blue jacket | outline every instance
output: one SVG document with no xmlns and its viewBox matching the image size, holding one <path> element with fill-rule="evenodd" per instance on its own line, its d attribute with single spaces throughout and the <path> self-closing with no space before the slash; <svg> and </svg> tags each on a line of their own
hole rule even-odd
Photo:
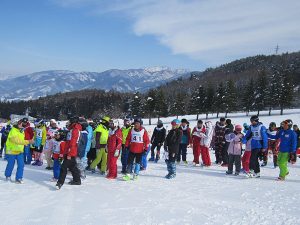
<svg viewBox="0 0 300 225">
<path fill-rule="evenodd" d="M 297 137 L 296 133 L 292 130 L 291 129 L 285 130 L 281 129 L 283 130 L 278 131 L 276 135 L 268 135 L 270 138 L 275 139 L 280 139 L 280 152 L 285 153 L 295 152 L 297 147 Z"/>
<path fill-rule="evenodd" d="M 5 142 L 7 140 L 8 134 L 12 128 L 12 126 L 11 125 L 7 125 L 3 127 L 0 132 L 2 135 L 1 134 L 1 139 Z"/>
<path fill-rule="evenodd" d="M 93 136 L 93 128 L 89 125 L 86 129 L 88 133 L 87 138 L 87 143 L 85 152 L 85 156 L 83 157 L 86 157 L 88 152 L 89 152 L 91 147 Z"/>
<path fill-rule="evenodd" d="M 87 153 L 85 153 L 87 145 L 87 141 L 88 133 L 85 129 L 85 131 L 81 131 L 81 132 L 78 144 L 78 157 L 81 158 L 85 157 L 85 154 Z"/>
<path fill-rule="evenodd" d="M 267 130 L 265 126 L 261 123 L 256 124 L 258 125 L 253 126 L 251 125 L 245 136 L 243 140 L 243 143 L 245 143 L 251 138 L 252 138 L 251 143 L 251 148 L 252 150 L 257 149 L 267 149 L 268 147 L 268 139 Z"/>
</svg>

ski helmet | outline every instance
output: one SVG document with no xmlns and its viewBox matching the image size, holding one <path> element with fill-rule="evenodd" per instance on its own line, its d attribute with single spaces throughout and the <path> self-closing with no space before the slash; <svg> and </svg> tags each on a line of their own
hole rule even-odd
<svg viewBox="0 0 300 225">
<path fill-rule="evenodd" d="M 203 121 L 202 120 L 198 120 L 197 123 L 199 124 L 203 124 Z"/>
<path fill-rule="evenodd" d="M 105 116 L 101 119 L 102 121 L 102 123 L 109 123 L 111 119 L 110 118 L 109 116 Z"/>
<path fill-rule="evenodd" d="M 140 125 L 143 125 L 143 120 L 142 119 L 138 117 L 139 118 L 135 118 L 134 121 L 134 123 L 140 123 Z"/>
<path fill-rule="evenodd" d="M 181 120 L 181 123 L 188 123 L 188 120 L 184 118 Z"/>
<path fill-rule="evenodd" d="M 157 125 L 163 125 L 163 124 L 162 120 L 158 120 Z"/>
<path fill-rule="evenodd" d="M 242 126 L 240 125 L 236 125 L 235 127 L 235 131 L 241 132 L 242 130 Z"/>
<path fill-rule="evenodd" d="M 179 126 L 180 124 L 180 120 L 178 119 L 174 119 L 171 123 L 172 126 Z"/>
<path fill-rule="evenodd" d="M 292 128 L 293 124 L 292 120 L 290 119 L 285 120 L 287 123 L 290 129 Z"/>
<path fill-rule="evenodd" d="M 43 119 L 36 119 L 34 122 L 35 127 L 36 126 L 40 126 L 44 124 L 44 123 Z"/>
<path fill-rule="evenodd" d="M 276 127 L 276 123 L 275 122 L 271 122 L 269 125 L 269 128 Z"/>
<path fill-rule="evenodd" d="M 71 116 L 69 120 L 70 122 L 70 124 L 79 123 L 79 117 L 77 116 Z"/>
<path fill-rule="evenodd" d="M 112 123 L 114 127 L 119 127 L 119 121 L 116 119 L 111 119 L 110 122 L 111 125 Z"/>
<path fill-rule="evenodd" d="M 251 121 L 258 122 L 259 122 L 259 117 L 256 115 L 252 115 L 254 116 L 251 116 L 250 121 L 253 122 Z"/>
</svg>

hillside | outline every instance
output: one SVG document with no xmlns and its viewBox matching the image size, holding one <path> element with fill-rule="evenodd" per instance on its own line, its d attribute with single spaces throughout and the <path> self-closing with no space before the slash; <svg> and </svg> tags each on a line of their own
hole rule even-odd
<svg viewBox="0 0 300 225">
<path fill-rule="evenodd" d="M 30 74 L 9 79 L 0 80 L 0 95 L 3 100 L 28 100 L 55 94 L 88 89 L 99 89 L 108 91 L 113 90 L 121 92 L 130 92 L 139 91 L 144 92 L 151 88 L 156 87 L 164 83 L 182 76 L 187 76 L 188 72 L 187 70 L 175 70 L 165 67 L 153 67 L 151 68 L 140 69 L 120 70 L 114 69 L 99 73 L 95 72 L 77 72 L 61 70 L 46 71 Z"/>
<path fill-rule="evenodd" d="M 251 111 L 269 109 L 270 113 L 272 109 L 284 109 L 296 107 L 300 102 L 300 52 L 288 54 L 265 56 L 261 55 L 242 59 L 214 68 L 210 68 L 202 72 L 194 72 L 180 76 L 184 71 L 178 72 L 176 76 L 172 75 L 168 71 L 162 72 L 160 68 L 148 70 L 145 78 L 140 71 L 132 71 L 126 75 L 131 77 L 133 89 L 126 93 L 118 91 L 97 90 L 91 83 L 95 84 L 97 80 L 103 88 L 106 81 L 112 83 L 125 81 L 120 76 L 119 71 L 110 71 L 108 76 L 100 78 L 89 76 L 83 73 L 76 75 L 68 71 L 59 79 L 66 82 L 58 82 L 55 87 L 60 85 L 76 87 L 81 91 L 71 91 L 67 93 L 60 93 L 35 100 L 15 102 L 0 102 L 0 116 L 8 117 L 10 113 L 23 114 L 28 107 L 33 116 L 64 118 L 70 113 L 92 117 L 98 117 L 104 114 L 110 114 L 118 117 L 129 114 L 143 116 L 156 116 L 163 117 L 171 115 L 176 115 L 210 113 L 215 113 L 243 111 L 247 112 Z M 48 82 L 43 73 L 30 77 L 24 77 L 18 78 L 20 82 L 26 82 L 26 78 L 31 80 L 30 82 L 41 82 L 47 89 L 57 73 L 52 76 L 47 71 Z M 169 79 L 174 79 L 178 74 L 179 78 L 162 85 L 147 92 L 138 92 L 140 85 L 145 88 L 149 85 L 156 85 Z M 5 83 L 0 82 L 2 95 L 18 96 L 6 90 Z M 34 89 L 36 85 L 29 86 Z M 21 85 L 12 83 L 11 85 Z M 99 82 L 102 78 L 103 83 Z M 76 84 L 72 84 L 73 80 Z"/>
</svg>

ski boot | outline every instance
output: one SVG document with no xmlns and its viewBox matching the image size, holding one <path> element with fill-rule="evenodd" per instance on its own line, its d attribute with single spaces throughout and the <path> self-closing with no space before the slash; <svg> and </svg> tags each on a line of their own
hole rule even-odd
<svg viewBox="0 0 300 225">
<path fill-rule="evenodd" d="M 24 184 L 24 181 L 21 179 L 19 179 L 14 182 L 17 184 Z"/>
<path fill-rule="evenodd" d="M 42 161 L 38 161 L 36 165 L 38 166 L 42 166 L 43 164 L 43 162 Z"/>
<path fill-rule="evenodd" d="M 154 162 L 154 156 L 151 156 L 148 161 L 150 162 Z"/>
<path fill-rule="evenodd" d="M 30 165 L 37 166 L 38 160 L 35 161 Z"/>
<path fill-rule="evenodd" d="M 226 175 L 232 175 L 234 173 L 231 171 L 226 171 Z"/>
<path fill-rule="evenodd" d="M 56 185 L 56 189 L 59 190 L 61 189 L 62 185 L 63 184 L 57 183 Z"/>
<path fill-rule="evenodd" d="M 239 172 L 235 172 L 234 176 L 235 174 L 235 176 L 239 176 Z"/>
<path fill-rule="evenodd" d="M 138 180 L 139 175 L 138 174 L 134 174 L 133 176 L 133 180 Z"/>
<path fill-rule="evenodd" d="M 123 180 L 126 181 L 130 181 L 131 179 L 131 178 L 130 174 L 125 174 L 127 175 L 123 176 Z"/>
<path fill-rule="evenodd" d="M 6 177 L 6 181 L 9 182 L 9 181 L 12 182 L 11 177 Z"/>
<path fill-rule="evenodd" d="M 70 180 L 72 181 L 68 182 L 69 185 L 81 185 L 81 182 L 79 181 Z"/>
</svg>

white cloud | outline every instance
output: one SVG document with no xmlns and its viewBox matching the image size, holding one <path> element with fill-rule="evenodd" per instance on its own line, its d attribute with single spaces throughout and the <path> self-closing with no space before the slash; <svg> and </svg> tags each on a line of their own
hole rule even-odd
<svg viewBox="0 0 300 225">
<path fill-rule="evenodd" d="M 124 14 L 132 19 L 134 33 L 139 36 L 148 35 L 154 35 L 161 44 L 168 47 L 175 54 L 182 54 L 211 65 L 215 65 L 226 62 L 241 57 L 258 54 L 272 54 L 277 43 L 280 45 L 282 51 L 295 51 L 300 50 L 300 0 L 294 0 L 184 0 L 130 0 L 126 1 L 122 0 L 61 0 L 60 2 L 65 6 L 84 4 L 89 4 L 93 10 L 99 13 L 105 13 L 116 12 Z"/>
</svg>

